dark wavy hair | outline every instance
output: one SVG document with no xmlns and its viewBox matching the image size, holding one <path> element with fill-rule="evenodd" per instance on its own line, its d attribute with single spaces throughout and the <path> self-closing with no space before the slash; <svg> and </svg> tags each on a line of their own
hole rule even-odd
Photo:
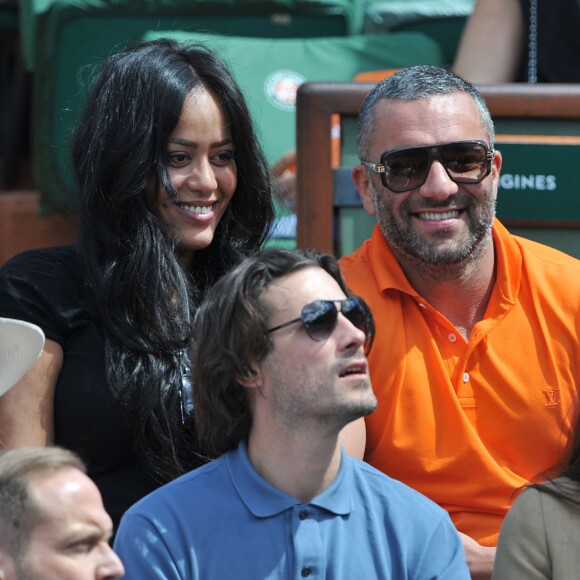
<svg viewBox="0 0 580 580">
<path fill-rule="evenodd" d="M 182 45 L 167 38 L 138 44 L 106 59 L 94 82 L 74 136 L 72 156 L 79 193 L 79 254 L 95 304 L 92 314 L 102 327 L 105 342 L 107 380 L 132 423 L 135 452 L 153 475 L 163 482 L 202 462 L 192 424 L 182 425 L 180 407 L 182 376 L 187 365 L 192 315 L 212 284 L 237 263 L 260 247 L 270 231 L 274 213 L 267 164 L 255 133 L 245 99 L 227 67 L 213 52 L 199 44 Z M 196 251 L 192 263 L 186 267 L 179 264 L 175 238 L 146 200 L 146 192 L 161 186 L 173 197 L 177 196 L 167 171 L 167 143 L 179 120 L 184 102 L 191 91 L 201 87 L 215 95 L 231 127 L 237 170 L 237 187 L 208 248 Z"/>
<path fill-rule="evenodd" d="M 268 305 L 262 298 L 265 289 L 276 279 L 306 268 L 321 268 L 335 279 L 347 297 L 353 296 L 346 286 L 335 257 L 310 250 L 296 252 L 280 249 L 270 248 L 261 251 L 245 261 L 218 281 L 197 312 L 194 323 L 194 345 L 192 357 L 192 376 L 194 388 L 194 407 L 199 440 L 203 449 L 216 456 L 236 447 L 240 441 L 246 438 L 251 428 L 252 418 L 247 389 L 239 383 L 238 377 L 252 377 L 252 364 L 262 362 L 273 348 L 273 342 L 268 331 L 268 321 L 273 313 Z M 374 335 L 374 326 L 369 310 L 367 328 L 369 337 L 366 347 L 370 349 Z"/>
</svg>

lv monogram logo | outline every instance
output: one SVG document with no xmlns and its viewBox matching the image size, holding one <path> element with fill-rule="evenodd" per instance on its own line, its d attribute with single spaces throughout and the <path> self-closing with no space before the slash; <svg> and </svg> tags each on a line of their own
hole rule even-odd
<svg viewBox="0 0 580 580">
<path fill-rule="evenodd" d="M 544 390 L 543 393 L 546 399 L 546 402 L 547 406 L 556 406 L 560 404 L 560 395 L 559 390 Z"/>
</svg>

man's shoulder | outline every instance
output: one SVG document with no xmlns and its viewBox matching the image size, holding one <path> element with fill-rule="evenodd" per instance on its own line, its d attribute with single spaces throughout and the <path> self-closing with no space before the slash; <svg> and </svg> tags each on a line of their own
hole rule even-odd
<svg viewBox="0 0 580 580">
<path fill-rule="evenodd" d="M 355 294 L 365 295 L 365 298 L 370 289 L 374 289 L 376 285 L 376 260 L 372 257 L 376 255 L 377 250 L 375 242 L 373 238 L 365 240 L 354 252 L 343 256 L 339 259 L 339 267 L 347 285 Z"/>
<path fill-rule="evenodd" d="M 548 291 L 552 287 L 554 295 L 559 296 L 563 290 L 569 296 L 577 291 L 576 296 L 580 295 L 580 260 L 552 247 L 527 239 L 514 236 L 514 240 L 520 249 L 522 258 L 523 274 L 524 280 L 531 285 L 535 285 Z"/>
<path fill-rule="evenodd" d="M 570 266 L 574 268 L 580 269 L 580 260 L 554 247 L 526 238 L 514 234 L 513 238 L 519 246 L 521 251 L 524 256 L 549 264 Z"/>
<path fill-rule="evenodd" d="M 126 513 L 130 515 L 147 517 L 160 513 L 168 514 L 170 512 L 180 513 L 184 506 L 195 500 L 198 511 L 204 505 L 207 509 L 211 509 L 211 497 L 217 493 L 221 493 L 224 482 L 227 478 L 227 474 L 224 468 L 224 458 L 223 456 L 183 475 L 153 491 L 137 502 Z"/>
<path fill-rule="evenodd" d="M 446 511 L 426 496 L 400 481 L 385 474 L 364 461 L 349 457 L 354 469 L 355 479 L 362 485 L 364 493 L 369 493 L 371 502 L 374 499 L 390 506 L 389 510 L 394 509 L 404 512 L 410 510 L 409 513 L 420 513 L 424 515 L 430 515 L 436 518 L 446 515 Z"/>
<path fill-rule="evenodd" d="M 369 256 L 372 244 L 372 239 L 367 239 L 357 249 L 350 253 L 343 256 L 338 260 L 342 271 L 345 272 L 359 268 L 362 265 L 367 268 L 371 257 Z"/>
</svg>

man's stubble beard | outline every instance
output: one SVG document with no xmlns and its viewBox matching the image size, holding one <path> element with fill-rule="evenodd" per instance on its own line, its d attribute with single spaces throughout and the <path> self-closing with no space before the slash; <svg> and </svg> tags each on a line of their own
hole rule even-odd
<svg viewBox="0 0 580 580">
<path fill-rule="evenodd" d="M 469 231 L 462 238 L 443 248 L 424 239 L 413 229 L 412 204 L 409 197 L 399 208 L 399 219 L 403 219 L 403 225 L 396 220 L 390 207 L 384 201 L 385 192 L 379 192 L 371 180 L 371 188 L 377 215 L 377 222 L 386 240 L 395 254 L 426 269 L 433 269 L 440 273 L 448 267 L 453 270 L 457 266 L 477 260 L 491 238 L 492 226 L 496 210 L 496 201 L 492 191 L 492 181 L 478 208 L 473 197 L 466 194 L 451 195 L 445 203 L 422 202 L 420 210 L 439 209 L 453 209 L 460 205 L 469 216 Z"/>
</svg>

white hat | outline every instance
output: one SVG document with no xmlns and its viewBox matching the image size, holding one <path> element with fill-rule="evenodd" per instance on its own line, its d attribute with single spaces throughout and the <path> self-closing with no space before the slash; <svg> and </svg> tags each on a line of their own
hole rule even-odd
<svg viewBox="0 0 580 580">
<path fill-rule="evenodd" d="M 36 361 L 43 349 L 45 339 L 43 331 L 36 325 L 19 320 L 4 318 L 0 318 L 0 397 L 20 380 Z"/>
</svg>

